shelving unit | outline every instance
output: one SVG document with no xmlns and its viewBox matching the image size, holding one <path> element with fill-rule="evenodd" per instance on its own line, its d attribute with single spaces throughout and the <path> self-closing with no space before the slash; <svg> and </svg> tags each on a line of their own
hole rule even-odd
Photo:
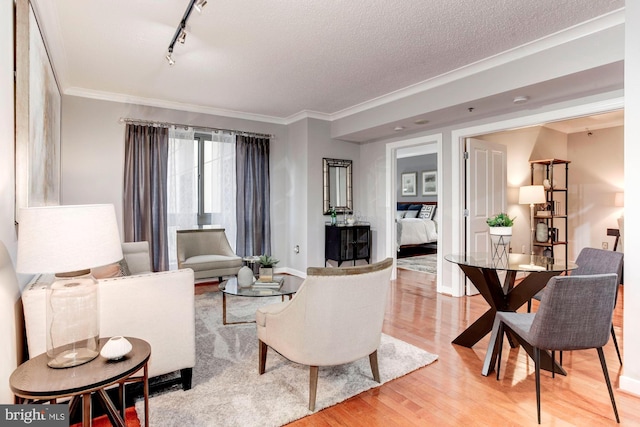
<svg viewBox="0 0 640 427">
<path fill-rule="evenodd" d="M 544 222 L 549 230 L 547 242 L 539 242 L 536 235 L 533 246 L 539 248 L 540 254 L 554 258 L 560 255 L 558 246 L 564 246 L 564 260 L 568 260 L 568 211 L 569 165 L 570 161 L 557 159 L 540 160 L 530 161 L 531 173 L 531 185 L 541 185 L 545 179 L 549 181 L 549 186 L 545 186 L 547 205 L 546 209 L 549 213 L 542 215 L 539 210 L 535 214 L 536 230 L 538 222 Z M 563 167 L 565 171 L 556 170 Z"/>
</svg>

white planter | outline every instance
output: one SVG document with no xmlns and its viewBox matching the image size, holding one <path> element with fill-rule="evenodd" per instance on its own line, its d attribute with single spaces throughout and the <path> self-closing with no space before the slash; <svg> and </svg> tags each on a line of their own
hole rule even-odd
<svg viewBox="0 0 640 427">
<path fill-rule="evenodd" d="M 511 239 L 512 233 L 512 227 L 489 227 L 489 233 L 493 244 L 501 244 L 505 245 L 509 244 Z"/>
</svg>

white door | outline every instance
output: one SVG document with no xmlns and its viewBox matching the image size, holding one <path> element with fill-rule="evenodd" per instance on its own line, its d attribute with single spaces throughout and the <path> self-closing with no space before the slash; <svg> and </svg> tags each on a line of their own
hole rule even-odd
<svg viewBox="0 0 640 427">
<path fill-rule="evenodd" d="M 490 253 L 491 247 L 488 227 L 486 223 L 487 218 L 501 212 L 506 212 L 507 168 L 507 149 L 505 145 L 483 141 L 478 139 L 468 138 L 466 144 L 467 159 L 465 174 L 466 187 L 465 204 L 467 215 L 466 219 L 465 252 L 485 252 Z M 466 295 L 474 295 L 478 293 L 477 289 L 467 279 L 466 290 Z"/>
</svg>

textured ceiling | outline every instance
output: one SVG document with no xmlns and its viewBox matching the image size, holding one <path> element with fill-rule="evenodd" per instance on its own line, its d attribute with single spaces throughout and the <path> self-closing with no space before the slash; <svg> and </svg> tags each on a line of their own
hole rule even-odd
<svg viewBox="0 0 640 427">
<path fill-rule="evenodd" d="M 177 43 L 174 51 L 175 65 L 170 67 L 165 59 L 168 46 L 187 5 L 188 0 L 32 0 L 44 30 L 62 89 L 66 93 L 89 93 L 109 99 L 151 100 L 281 118 L 290 117 L 302 111 L 333 114 L 540 38 L 624 6 L 624 0 L 374 0 L 367 1 L 307 0 L 210 0 L 201 14 L 194 11 L 189 20 L 188 36 L 184 45 Z"/>
</svg>

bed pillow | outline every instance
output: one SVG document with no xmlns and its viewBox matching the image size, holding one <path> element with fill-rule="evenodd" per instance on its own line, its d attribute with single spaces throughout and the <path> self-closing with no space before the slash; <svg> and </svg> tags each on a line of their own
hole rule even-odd
<svg viewBox="0 0 640 427">
<path fill-rule="evenodd" d="M 419 217 L 423 219 L 429 219 L 429 220 L 433 219 L 433 218 L 435 211 L 435 205 L 422 205 L 421 209 L 419 213 Z"/>
<path fill-rule="evenodd" d="M 400 220 L 400 219 L 404 218 L 404 216 L 407 211 L 399 210 L 397 210 L 396 213 L 396 220 Z"/>
<path fill-rule="evenodd" d="M 409 210 L 405 212 L 404 218 L 417 218 L 419 213 L 419 211 L 417 210 Z"/>
</svg>

